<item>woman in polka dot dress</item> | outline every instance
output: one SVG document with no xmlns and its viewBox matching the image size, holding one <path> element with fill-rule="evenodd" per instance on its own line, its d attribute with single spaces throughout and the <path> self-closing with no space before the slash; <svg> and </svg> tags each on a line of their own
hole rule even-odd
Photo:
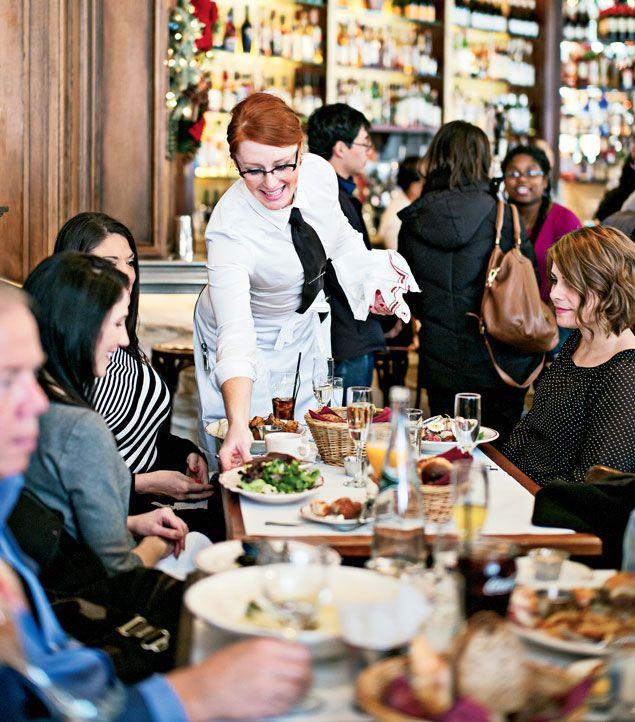
<svg viewBox="0 0 635 722">
<path fill-rule="evenodd" d="M 559 327 L 575 329 L 537 388 L 532 410 L 517 424 L 502 452 L 524 472 L 541 486 L 556 478 L 581 483 L 591 465 L 602 464 L 628 472 L 635 472 L 635 336 L 632 330 L 635 325 L 635 244 L 619 231 L 609 227 L 582 228 L 566 235 L 549 250 L 547 265 L 551 286 L 550 298 L 554 306 Z"/>
</svg>

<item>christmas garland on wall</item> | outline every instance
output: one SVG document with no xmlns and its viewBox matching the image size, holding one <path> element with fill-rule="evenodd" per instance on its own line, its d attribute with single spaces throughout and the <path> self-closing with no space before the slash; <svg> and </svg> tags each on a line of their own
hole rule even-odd
<svg viewBox="0 0 635 722">
<path fill-rule="evenodd" d="M 191 160 L 200 146 L 205 123 L 205 115 L 208 105 L 209 80 L 201 70 L 201 60 L 211 52 L 212 44 L 212 29 L 218 17 L 217 4 L 211 0 L 178 0 L 171 13 L 168 25 L 169 35 L 168 56 L 165 62 L 169 75 L 169 89 L 165 96 L 169 114 L 168 141 L 168 157 L 172 158 L 176 152 Z"/>
</svg>

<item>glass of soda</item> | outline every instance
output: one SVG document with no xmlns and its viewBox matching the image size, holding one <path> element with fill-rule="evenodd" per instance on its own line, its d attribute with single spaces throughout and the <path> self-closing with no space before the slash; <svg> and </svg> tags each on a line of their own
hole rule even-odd
<svg viewBox="0 0 635 722">
<path fill-rule="evenodd" d="M 464 542 L 460 547 L 457 567 L 464 580 L 464 602 L 466 619 L 481 610 L 491 610 L 505 618 L 511 594 L 515 585 L 516 577 L 515 559 L 519 553 L 518 546 L 506 540 L 493 538 L 481 538 L 475 541 Z"/>
<path fill-rule="evenodd" d="M 294 418 L 295 404 L 294 393 L 295 375 L 295 371 L 277 370 L 271 370 L 269 373 L 269 380 L 272 397 L 272 407 L 274 417 L 283 420 L 290 420 Z"/>
</svg>

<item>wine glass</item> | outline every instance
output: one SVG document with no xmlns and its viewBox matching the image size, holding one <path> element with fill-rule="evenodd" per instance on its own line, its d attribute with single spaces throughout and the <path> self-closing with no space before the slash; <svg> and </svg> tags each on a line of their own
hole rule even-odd
<svg viewBox="0 0 635 722">
<path fill-rule="evenodd" d="M 297 640 L 302 632 L 319 628 L 321 604 L 327 587 L 327 566 L 329 562 L 329 548 L 323 544 L 310 548 L 293 548 L 284 541 L 276 545 L 273 541 L 259 549 L 257 564 L 262 566 L 261 588 L 265 600 L 281 625 L 281 634 L 285 639 Z M 314 694 L 309 693 L 294 706 L 292 714 L 313 712 L 324 704 L 322 700 Z"/>
<path fill-rule="evenodd" d="M 363 386 L 352 386 L 347 389 L 347 423 L 349 433 L 355 445 L 358 472 L 353 479 L 343 482 L 347 486 L 351 486 L 363 489 L 366 485 L 362 464 L 364 449 L 372 419 L 372 388 Z"/>
<path fill-rule="evenodd" d="M 406 408 L 405 411 L 407 419 L 407 423 L 410 440 L 415 459 L 419 458 L 422 430 L 423 412 L 421 409 L 411 408 Z"/>
<path fill-rule="evenodd" d="M 471 452 L 474 448 L 480 432 L 481 416 L 481 398 L 480 394 L 474 393 L 459 393 L 455 395 L 454 417 L 453 422 L 454 432 L 460 449 L 464 452 Z"/>
<path fill-rule="evenodd" d="M 334 376 L 333 379 L 333 384 L 332 405 L 335 407 L 342 407 L 343 403 L 343 394 L 344 390 L 342 377 Z"/>
<path fill-rule="evenodd" d="M 478 539 L 486 520 L 489 498 L 489 482 L 487 465 L 467 459 L 461 459 L 452 464 L 451 480 L 453 499 L 453 517 L 460 541 L 469 544 Z"/>
<path fill-rule="evenodd" d="M 27 613 L 23 600 L 22 588 L 17 576 L 8 564 L 0 560 L 0 664 L 13 669 L 37 689 L 51 710 L 68 722 L 82 722 L 90 720 L 108 722 L 119 716 L 125 702 L 125 694 L 121 683 L 114 677 L 108 685 L 93 690 L 93 698 L 79 697 L 52 680 L 45 670 L 27 657 L 20 632 L 18 619 Z"/>
<path fill-rule="evenodd" d="M 333 384 L 334 362 L 332 358 L 315 357 L 313 364 L 313 372 L 312 381 L 314 394 L 320 409 L 326 405 L 330 400 L 333 393 Z"/>
</svg>

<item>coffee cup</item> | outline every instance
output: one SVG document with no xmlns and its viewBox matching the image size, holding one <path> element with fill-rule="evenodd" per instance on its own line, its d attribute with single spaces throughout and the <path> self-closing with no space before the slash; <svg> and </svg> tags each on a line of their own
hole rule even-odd
<svg viewBox="0 0 635 722">
<path fill-rule="evenodd" d="M 311 460 L 312 451 L 310 446 L 304 439 L 303 435 L 299 433 L 287 432 L 270 432 L 265 437 L 265 446 L 267 453 L 275 452 L 288 454 L 304 461 Z"/>
</svg>

